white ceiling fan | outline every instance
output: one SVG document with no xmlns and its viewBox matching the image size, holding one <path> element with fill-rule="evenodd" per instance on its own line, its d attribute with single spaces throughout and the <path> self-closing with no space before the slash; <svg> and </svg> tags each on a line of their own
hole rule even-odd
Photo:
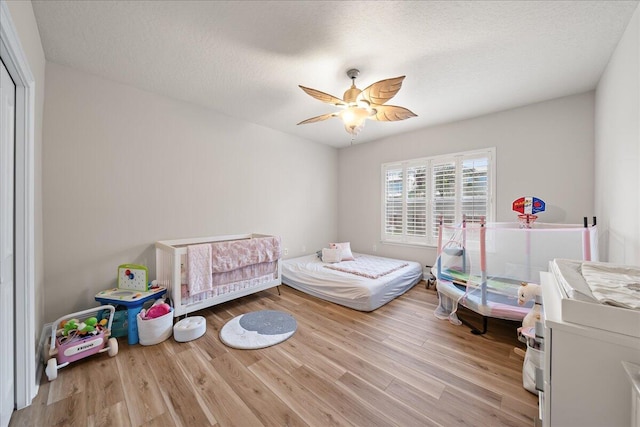
<svg viewBox="0 0 640 427">
<path fill-rule="evenodd" d="M 323 102 L 338 106 L 341 110 L 311 118 L 302 121 L 297 125 L 319 122 L 334 117 L 340 117 L 343 121 L 346 131 L 354 136 L 363 128 L 366 120 L 389 121 L 398 121 L 418 116 L 411 111 L 403 107 L 388 105 L 383 105 L 394 96 L 400 89 L 405 76 L 382 80 L 372 84 L 363 90 L 358 89 L 355 85 L 355 80 L 359 74 L 359 69 L 349 69 L 346 74 L 352 81 L 352 85 L 344 94 L 342 99 L 320 91 L 299 85 L 301 89 L 311 96 Z"/>
</svg>

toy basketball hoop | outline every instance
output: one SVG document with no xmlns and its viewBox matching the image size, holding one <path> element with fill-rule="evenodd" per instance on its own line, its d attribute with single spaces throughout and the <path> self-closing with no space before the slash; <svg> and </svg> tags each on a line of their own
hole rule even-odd
<svg viewBox="0 0 640 427">
<path fill-rule="evenodd" d="M 520 225 L 520 228 L 531 228 L 532 225 L 538 217 L 537 215 L 529 214 L 519 214 L 518 217 L 518 221 Z"/>
<path fill-rule="evenodd" d="M 519 212 L 518 219 L 521 228 L 531 228 L 532 225 L 538 217 L 535 214 L 539 212 L 543 212 L 545 209 L 545 202 L 535 197 L 521 197 L 513 202 L 512 207 L 513 211 Z"/>
</svg>

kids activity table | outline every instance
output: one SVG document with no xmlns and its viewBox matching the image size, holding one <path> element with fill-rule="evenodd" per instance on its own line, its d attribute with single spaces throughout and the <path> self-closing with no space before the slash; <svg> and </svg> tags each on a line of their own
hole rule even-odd
<svg viewBox="0 0 640 427">
<path fill-rule="evenodd" d="M 163 287 L 151 288 L 147 291 L 138 291 L 115 288 L 99 292 L 94 299 L 102 304 L 122 305 L 127 308 L 128 332 L 128 345 L 136 344 L 139 342 L 137 320 L 137 315 L 142 309 L 143 305 L 146 301 L 158 299 L 166 293 L 167 289 Z"/>
</svg>

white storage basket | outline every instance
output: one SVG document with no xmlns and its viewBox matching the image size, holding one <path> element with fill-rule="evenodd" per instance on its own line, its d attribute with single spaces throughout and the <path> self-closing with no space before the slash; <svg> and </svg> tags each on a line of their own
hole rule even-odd
<svg viewBox="0 0 640 427">
<path fill-rule="evenodd" d="M 137 314 L 137 320 L 139 343 L 142 345 L 155 345 L 171 337 L 173 328 L 173 308 L 171 311 L 162 316 L 153 319 L 143 320 L 140 313 Z"/>
</svg>

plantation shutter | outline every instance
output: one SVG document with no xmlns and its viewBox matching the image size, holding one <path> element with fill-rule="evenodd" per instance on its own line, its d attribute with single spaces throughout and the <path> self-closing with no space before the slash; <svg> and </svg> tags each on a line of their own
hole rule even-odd
<svg viewBox="0 0 640 427">
<path fill-rule="evenodd" d="M 434 162 L 432 168 L 432 205 L 431 214 L 432 236 L 437 238 L 438 232 L 438 225 L 441 217 L 443 220 L 444 224 L 454 224 L 456 221 L 456 163 L 454 159 L 446 162 Z"/>
<path fill-rule="evenodd" d="M 407 167 L 405 187 L 406 189 L 406 206 L 407 208 L 406 235 L 412 237 L 425 237 L 427 228 L 427 200 L 426 196 L 427 184 L 427 168 L 425 164 L 421 164 Z"/>
<path fill-rule="evenodd" d="M 482 158 L 468 159 L 462 161 L 462 179 L 461 208 L 462 214 L 465 215 L 468 222 L 472 222 L 479 223 L 481 217 L 487 217 L 489 200 L 488 187 L 488 160 L 486 156 Z"/>
<path fill-rule="evenodd" d="M 439 222 L 442 217 L 444 224 L 456 224 L 462 221 L 464 215 L 469 222 L 479 222 L 481 217 L 485 217 L 486 221 L 492 221 L 495 214 L 492 197 L 495 185 L 495 148 L 391 163 L 382 165 L 382 242 L 424 245 L 433 245 L 437 243 Z"/>
<path fill-rule="evenodd" d="M 383 170 L 384 200 L 383 218 L 384 224 L 384 235 L 392 240 L 394 236 L 402 237 L 403 233 L 403 203 L 404 181 L 404 175 L 402 165 L 397 164 L 387 167 Z"/>
</svg>

